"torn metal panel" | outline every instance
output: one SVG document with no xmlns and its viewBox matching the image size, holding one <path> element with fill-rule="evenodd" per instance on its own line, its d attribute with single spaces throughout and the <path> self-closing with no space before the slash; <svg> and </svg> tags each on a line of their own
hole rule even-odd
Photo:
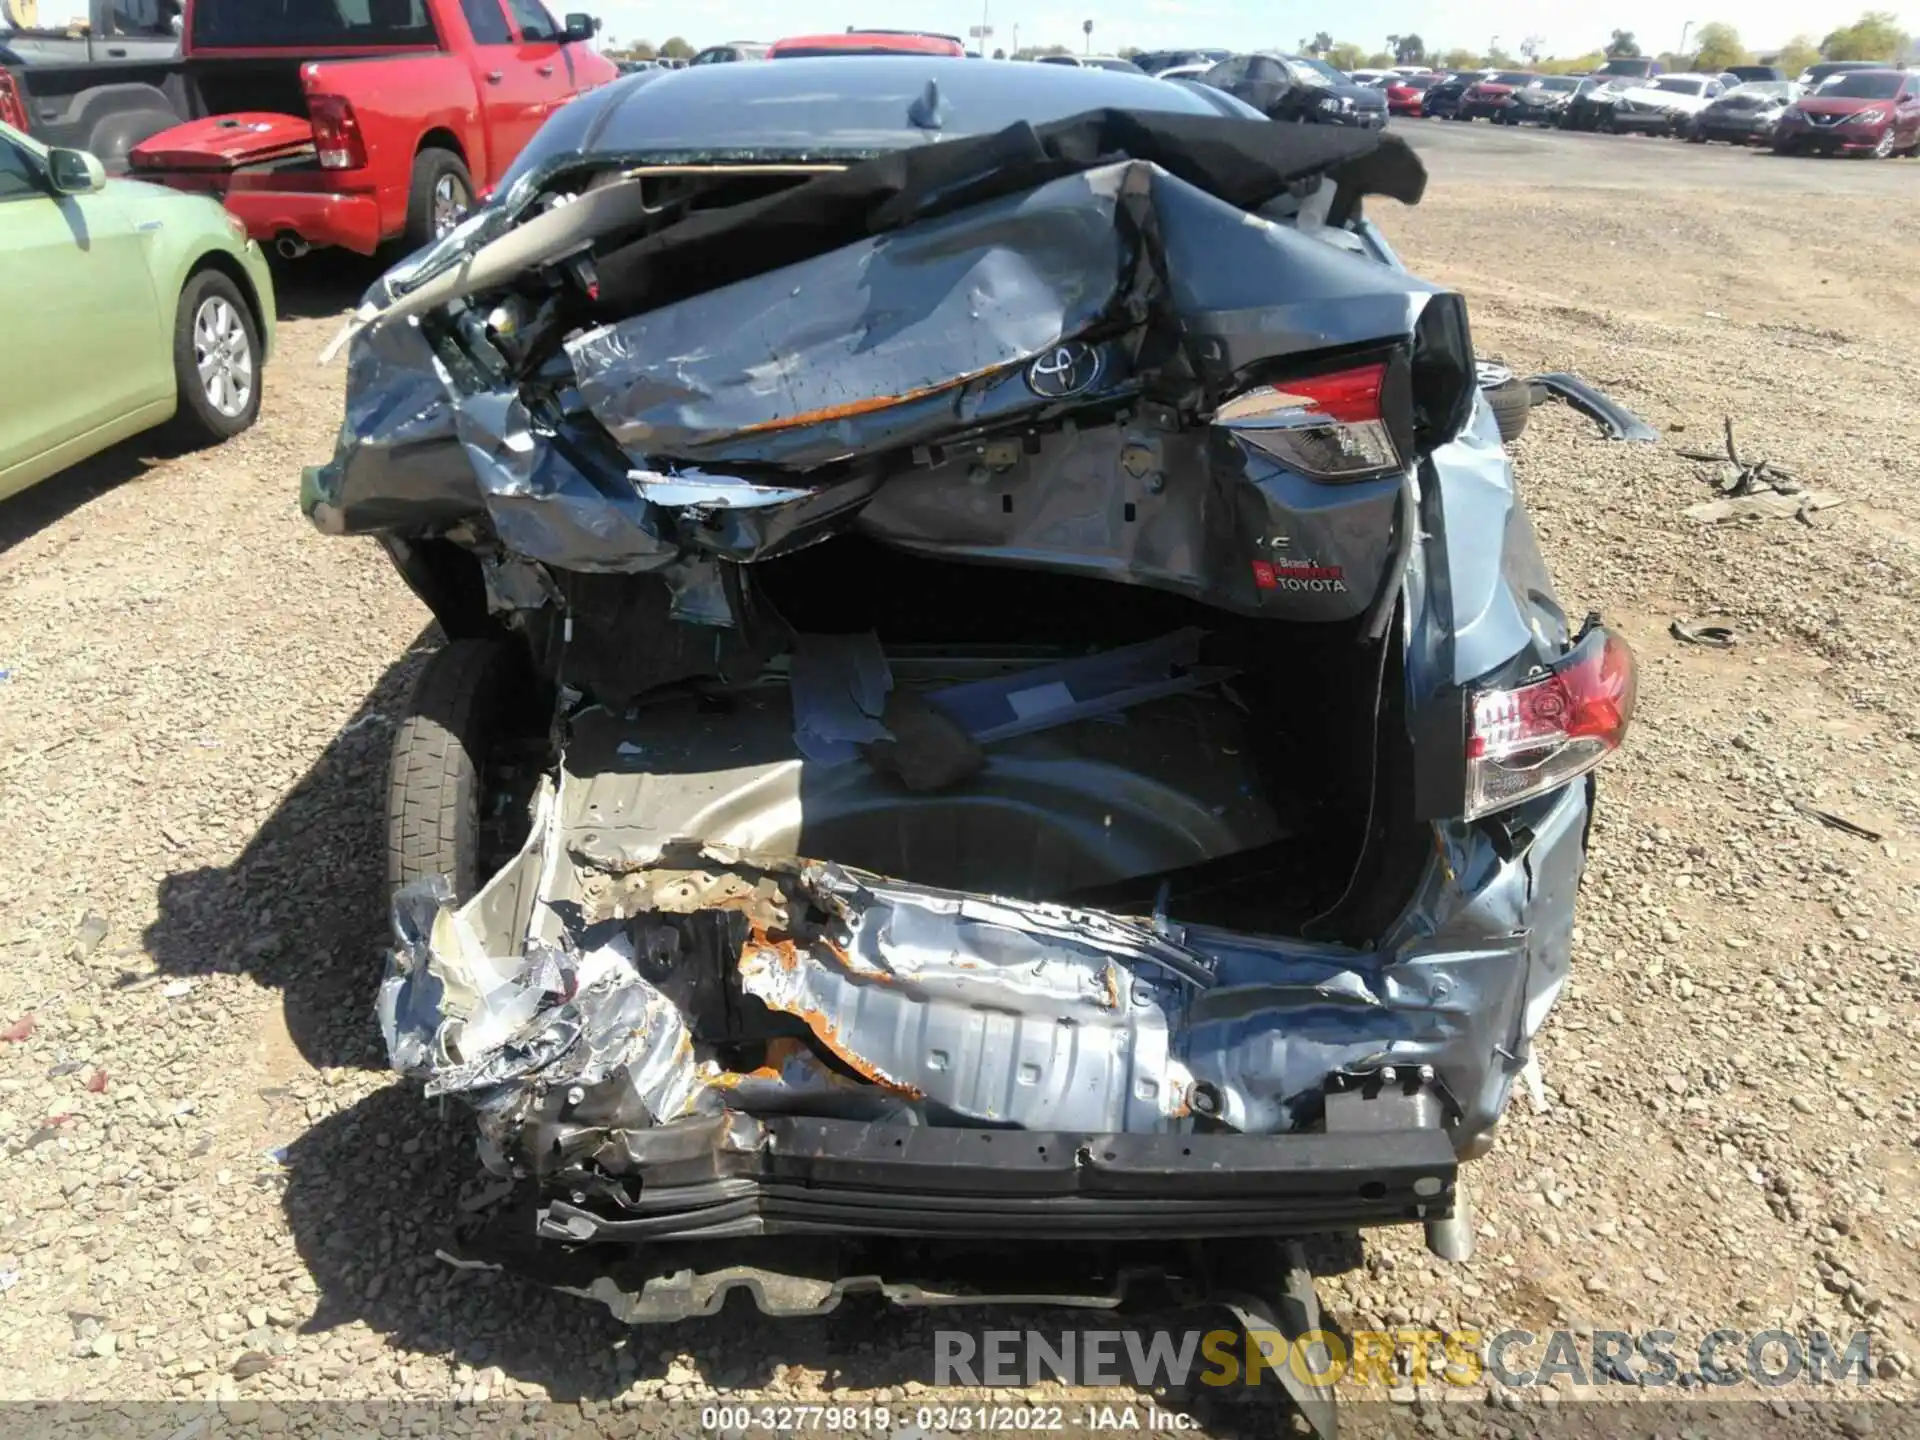
<svg viewBox="0 0 1920 1440">
<path fill-rule="evenodd" d="M 1587 803 L 1576 785 L 1542 808 L 1526 864 L 1502 862 L 1475 831 L 1462 834 L 1452 909 L 1415 905 L 1403 939 L 1378 954 L 903 883 L 835 864 L 760 856 L 715 843 L 668 843 L 643 856 L 607 844 L 605 809 L 619 782 L 602 772 L 588 791 L 557 795 L 519 861 L 459 910 L 431 891 L 404 897 L 392 970 L 382 991 L 382 1021 L 394 1065 L 474 1101 L 500 1161 L 536 1167 L 632 1151 L 640 1133 L 723 1112 L 896 1115 L 905 1123 L 1149 1135 L 1189 1130 L 1198 1116 L 1238 1134 L 1289 1134 L 1320 1122 L 1329 1075 L 1429 1066 L 1458 1137 L 1490 1127 L 1567 970 L 1568 930 L 1528 933 L 1529 886 L 1549 888 L 1558 915 L 1579 872 Z M 763 1060 L 743 1070 L 726 1057 L 770 1041 Z"/>
<path fill-rule="evenodd" d="M 1538 385 L 1563 399 L 1598 422 L 1613 440 L 1652 443 L 1659 441 L 1659 432 L 1610 397 L 1576 376 L 1563 372 L 1549 372 L 1530 376 L 1530 383 Z"/>
<path fill-rule="evenodd" d="M 382 323 L 355 342 L 355 384 L 364 388 L 333 463 L 309 475 L 307 507 L 331 529 L 406 528 L 407 501 L 374 495 L 394 446 L 457 438 L 470 474 L 412 479 L 419 523 L 430 528 L 483 511 L 494 541 L 524 556 L 573 570 L 643 572 L 699 555 L 752 563 L 854 528 L 904 549 L 1092 573 L 1278 618 L 1345 620 L 1371 606 L 1405 547 L 1395 478 L 1331 487 L 1310 482 L 1202 424 L 1210 406 L 1258 367 L 1327 346 L 1404 348 L 1433 289 L 1374 259 L 1252 215 L 1153 163 L 1123 159 L 961 207 L 599 325 L 568 340 L 560 376 L 542 370 L 515 388 L 484 378 L 492 359 L 462 360 L 457 330 L 430 314 Z M 706 585 L 679 613 L 714 624 L 730 620 Z"/>
<path fill-rule="evenodd" d="M 567 350 L 583 400 L 616 439 L 635 454 L 764 459 L 802 468 L 854 453 L 908 444 L 953 422 L 952 391 L 1036 358 L 1041 350 L 1084 330 L 1107 309 L 1121 280 L 1122 241 L 1115 228 L 1113 183 L 1125 167 L 1109 167 L 898 231 L 602 327 L 569 343 Z M 812 433 L 787 443 L 779 433 L 803 428 Z M 911 411 L 914 400 L 938 400 Z"/>
</svg>

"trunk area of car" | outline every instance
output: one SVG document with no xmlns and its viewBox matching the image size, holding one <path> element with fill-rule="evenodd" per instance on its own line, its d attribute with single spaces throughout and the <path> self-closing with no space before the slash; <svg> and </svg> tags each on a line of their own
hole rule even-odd
<svg viewBox="0 0 1920 1440">
<path fill-rule="evenodd" d="M 836 863 L 924 886 L 1261 931 L 1373 934 L 1398 912 L 1428 851 L 1424 829 L 1412 822 L 1395 646 L 1363 638 L 1360 624 L 1300 625 L 1230 615 L 1174 595 L 1097 578 L 930 558 L 847 535 L 751 568 L 757 596 L 796 634 L 790 650 L 748 683 L 682 685 L 576 714 L 564 759 L 567 780 L 560 822 L 569 850 L 619 872 L 679 840 Z"/>
</svg>

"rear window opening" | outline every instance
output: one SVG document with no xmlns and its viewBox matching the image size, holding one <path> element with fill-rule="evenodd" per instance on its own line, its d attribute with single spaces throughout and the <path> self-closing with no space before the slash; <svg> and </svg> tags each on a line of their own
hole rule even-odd
<svg viewBox="0 0 1920 1440">
<path fill-rule="evenodd" d="M 434 46 L 440 42 L 425 0 L 265 0 L 201 0 L 193 10 L 191 42 L 198 48 L 347 48 L 367 46 Z"/>
</svg>

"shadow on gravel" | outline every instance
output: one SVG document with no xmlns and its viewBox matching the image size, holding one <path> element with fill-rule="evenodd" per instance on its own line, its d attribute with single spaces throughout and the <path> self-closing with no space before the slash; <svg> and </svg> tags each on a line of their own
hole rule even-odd
<svg viewBox="0 0 1920 1440">
<path fill-rule="evenodd" d="M 285 260 L 275 255 L 271 262 L 279 319 L 283 321 L 340 316 L 357 305 L 371 285 L 391 263 L 384 257 L 370 258 L 343 251 L 320 251 L 297 260 Z"/>
<path fill-rule="evenodd" d="M 1063 1332 L 1137 1330 L 1147 1343 L 1160 1328 L 1179 1334 L 1234 1328 L 1228 1311 L 1213 1308 L 1115 1313 L 1054 1308 L 905 1310 L 856 1296 L 826 1317 L 770 1321 L 737 1292 L 722 1315 L 665 1326 L 626 1327 L 596 1303 L 548 1290 L 535 1282 L 497 1271 L 455 1268 L 436 1256 L 461 1220 L 460 1192 L 480 1175 L 464 1108 L 426 1100 L 411 1083 L 396 1083 L 317 1123 L 290 1146 L 282 1201 L 289 1228 L 320 1297 L 306 1331 L 323 1333 L 359 1320 L 384 1337 L 407 1372 L 402 1382 L 417 1398 L 432 1398 L 454 1366 L 497 1367 L 510 1379 L 542 1386 L 555 1401 L 605 1400 L 626 1392 L 637 1379 L 666 1379 L 678 1355 L 693 1355 L 703 1381 L 723 1390 L 772 1386 L 781 1367 L 802 1367 L 829 1390 L 895 1390 L 895 1409 L 914 1402 L 905 1385 L 935 1383 L 936 1332 L 1037 1331 L 1056 1350 Z M 1265 1436 L 1282 1433 L 1279 1389 L 1269 1377 L 1256 1391 L 1190 1387 L 1181 1403 L 1209 1416 L 1209 1434 Z M 1360 1263 L 1359 1241 L 1337 1237 L 1313 1250 L 1314 1269 L 1335 1274 Z M 1114 1391 L 1114 1403 L 1144 1405 L 1149 1395 L 1124 1386 Z M 1009 1389 L 1006 1403 L 1032 1403 Z M 1206 1369 L 1195 1345 L 1195 1374 Z"/>
<path fill-rule="evenodd" d="M 116 486 L 142 477 L 159 462 L 186 452 L 161 431 L 139 434 L 74 465 L 0 503 L 0 555 L 35 534 L 79 510 Z"/>
<path fill-rule="evenodd" d="M 142 939 L 163 974 L 243 973 L 282 992 L 286 1027 L 304 1059 L 314 1067 L 384 1068 L 385 1056 L 372 1013 L 388 935 L 385 889 L 385 790 L 392 717 L 398 716 L 422 657 L 413 653 L 439 636 L 429 625 L 384 676 L 306 775 L 289 791 L 231 866 L 198 868 L 168 875 L 159 883 L 158 916 Z"/>
</svg>

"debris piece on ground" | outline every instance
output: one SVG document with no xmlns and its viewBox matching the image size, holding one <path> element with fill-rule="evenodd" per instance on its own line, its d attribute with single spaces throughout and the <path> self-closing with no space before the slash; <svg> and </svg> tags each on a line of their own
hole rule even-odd
<svg viewBox="0 0 1920 1440">
<path fill-rule="evenodd" d="M 1674 638 L 1683 642 L 1717 648 L 1730 648 L 1741 642 L 1740 633 L 1732 627 L 1719 624 L 1694 625 L 1676 617 L 1670 624 L 1669 631 Z"/>
<path fill-rule="evenodd" d="M 0 1041 L 11 1042 L 24 1042 L 34 1033 L 36 1026 L 36 1019 L 34 1014 L 30 1012 L 0 1032 Z"/>
<path fill-rule="evenodd" d="M 1764 459 L 1748 462 L 1742 458 L 1734 438 L 1731 415 L 1724 417 L 1724 454 L 1695 450 L 1675 450 L 1677 455 L 1694 461 L 1732 466 L 1731 473 L 1724 482 L 1716 487 L 1721 495 L 1731 497 L 1747 496 L 1765 488 L 1784 495 L 1798 494 L 1804 489 L 1793 471 Z"/>
<path fill-rule="evenodd" d="M 82 918 L 76 929 L 71 952 L 74 959 L 86 959 L 106 937 L 110 927 L 108 919 L 97 911 L 89 909 Z"/>
<path fill-rule="evenodd" d="M 1765 495 L 1738 495 L 1700 503 L 1687 507 L 1684 513 L 1690 519 L 1710 523 L 1718 523 L 1791 518 L 1805 520 L 1814 512 L 1844 503 L 1844 497 L 1825 491 L 1808 491 L 1796 493 L 1777 493 Z"/>
<path fill-rule="evenodd" d="M 1880 842 L 1884 838 L 1883 834 L 1834 813 L 1804 802 L 1794 801 L 1794 805 L 1800 812 L 1832 828 L 1872 842 Z"/>
</svg>

